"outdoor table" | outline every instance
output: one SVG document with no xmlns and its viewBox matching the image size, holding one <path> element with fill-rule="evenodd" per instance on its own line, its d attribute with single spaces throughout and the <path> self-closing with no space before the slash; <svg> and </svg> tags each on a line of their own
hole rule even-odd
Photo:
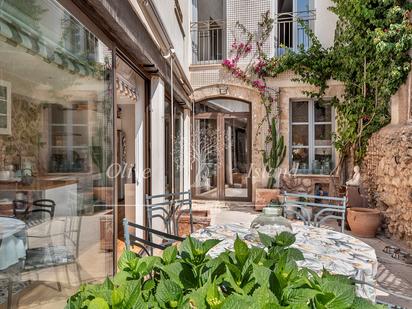
<svg viewBox="0 0 412 309">
<path fill-rule="evenodd" d="M 0 271 L 5 270 L 11 266 L 17 264 L 20 260 L 25 258 L 26 252 L 25 243 L 26 245 L 26 224 L 22 221 L 14 218 L 4 217 L 0 217 Z"/>
<path fill-rule="evenodd" d="M 306 267 L 315 271 L 321 273 L 324 268 L 332 273 L 350 276 L 362 281 L 374 284 L 378 264 L 376 254 L 373 248 L 361 241 L 349 235 L 327 229 L 308 226 L 298 223 L 292 223 L 293 232 L 296 237 L 296 241 L 293 247 L 300 249 L 305 257 L 305 261 L 299 261 L 297 266 Z M 250 230 L 248 226 L 240 224 L 227 224 L 223 225 L 214 225 L 198 231 L 190 235 L 199 240 L 204 241 L 208 239 L 218 239 L 223 241 L 209 251 L 210 256 L 215 257 L 226 250 L 233 250 L 234 241 L 237 235 L 251 246 L 256 244 L 245 240 L 245 236 L 250 234 Z M 375 288 L 365 285 L 357 285 L 357 292 L 359 296 L 375 301 Z"/>
</svg>

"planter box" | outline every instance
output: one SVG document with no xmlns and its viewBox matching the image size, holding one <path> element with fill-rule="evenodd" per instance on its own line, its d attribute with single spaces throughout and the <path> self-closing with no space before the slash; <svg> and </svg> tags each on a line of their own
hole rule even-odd
<svg viewBox="0 0 412 309">
<path fill-rule="evenodd" d="M 210 216 L 210 212 L 207 210 L 192 210 L 193 226 L 194 231 L 205 228 L 210 225 L 211 220 Z M 190 235 L 191 231 L 190 230 L 190 217 L 189 213 L 185 212 L 179 219 L 179 223 L 178 234 L 181 238 L 185 236 Z"/>
<path fill-rule="evenodd" d="M 281 195 L 281 193 L 280 189 L 256 189 L 256 193 L 255 208 L 256 211 L 260 211 L 268 205 L 272 200 L 276 199 L 280 199 Z"/>
</svg>

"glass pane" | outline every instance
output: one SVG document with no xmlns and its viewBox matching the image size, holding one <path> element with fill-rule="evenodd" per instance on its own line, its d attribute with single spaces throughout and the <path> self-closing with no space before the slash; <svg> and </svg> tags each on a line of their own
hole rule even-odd
<svg viewBox="0 0 412 309">
<path fill-rule="evenodd" d="M 308 146 L 308 139 L 309 141 L 308 134 L 308 125 L 292 125 L 292 145 L 295 146 Z"/>
<path fill-rule="evenodd" d="M 184 152 L 183 145 L 184 147 L 183 132 L 183 114 L 180 108 L 175 108 L 174 123 L 175 121 L 174 130 L 175 130 L 174 135 L 174 180 L 175 192 L 179 192 L 183 191 L 183 168 L 184 160 L 183 156 Z"/>
<path fill-rule="evenodd" d="M 292 122 L 307 122 L 309 121 L 308 112 L 308 102 L 293 102 L 292 105 Z"/>
<path fill-rule="evenodd" d="M 2 101 L 4 100 L 0 99 L 0 114 L 5 115 L 7 114 L 7 101 Z"/>
<path fill-rule="evenodd" d="M 13 278 L 21 278 L 22 282 L 15 282 L 17 287 L 21 285 L 24 289 L 18 288 L 18 293 L 13 294 L 13 303 L 21 307 L 39 307 L 63 308 L 67 298 L 83 283 L 100 280 L 113 273 L 113 180 L 105 174 L 113 162 L 113 97 L 111 57 L 112 51 L 53 0 L 39 0 L 25 1 L 5 0 L 0 2 L 0 81 L 10 83 L 12 136 L 0 135 L 0 145 L 8 147 L 6 153 L 0 152 L 0 158 L 9 171 L 0 183 L 0 230 L 14 228 L 13 237 L 0 240 L 2 244 L 6 243 L 15 256 L 0 252 L 0 268 L 2 280 L 8 269 L 24 272 L 21 276 L 13 275 Z M 17 218 L 3 218 L 3 202 L 10 209 L 26 210 L 27 214 L 17 214 Z M 4 89 L 0 87 L 0 100 L 5 97 Z M 13 34 L 6 40 L 5 33 Z M 0 122 L 6 119 L 0 115 Z"/>
<path fill-rule="evenodd" d="M 240 118 L 236 119 L 225 119 L 225 197 L 247 198 L 248 194 L 248 176 L 249 168 L 248 122 L 247 118 Z"/>
<path fill-rule="evenodd" d="M 330 146 L 332 143 L 332 126 L 330 125 L 315 125 L 315 146 Z"/>
<path fill-rule="evenodd" d="M 322 104 L 318 102 L 315 102 L 315 122 L 330 122 L 332 121 L 331 112 L 331 105 L 329 104 L 324 103 Z"/>
<path fill-rule="evenodd" d="M 194 183 L 195 194 L 197 197 L 208 198 L 217 198 L 218 164 L 218 139 L 217 120 L 212 119 L 195 120 L 195 128 L 193 136 L 195 148 L 192 154 L 192 158 L 195 162 L 195 174 Z"/>
<path fill-rule="evenodd" d="M 315 160 L 313 165 L 315 170 L 314 169 L 314 173 L 321 174 L 330 174 L 330 173 L 334 167 L 333 165 L 332 158 L 332 148 L 315 148 Z"/>
<path fill-rule="evenodd" d="M 310 10 L 310 0 L 297 0 L 297 8 L 293 11 L 301 13 L 306 12 Z"/>
<path fill-rule="evenodd" d="M 0 85 L 0 100 L 7 100 L 7 87 L 3 86 Z"/>
<path fill-rule="evenodd" d="M 0 128 L 4 128 L 3 129 L 7 128 L 7 116 L 1 115 L 0 116 Z"/>
<path fill-rule="evenodd" d="M 296 148 L 292 149 L 292 169 L 296 170 L 298 173 L 302 173 L 306 174 L 309 173 L 309 152 L 307 148 Z"/>
<path fill-rule="evenodd" d="M 242 112 L 244 113 L 249 112 L 250 106 L 248 103 L 243 102 L 235 100 L 225 99 L 215 99 L 197 103 L 195 106 L 195 113 L 198 114 L 204 112 L 218 112 L 225 113 Z"/>
</svg>

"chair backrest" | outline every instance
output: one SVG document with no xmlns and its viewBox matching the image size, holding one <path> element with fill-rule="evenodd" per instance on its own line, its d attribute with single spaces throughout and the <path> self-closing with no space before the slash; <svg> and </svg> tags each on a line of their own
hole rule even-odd
<svg viewBox="0 0 412 309">
<path fill-rule="evenodd" d="M 148 227 L 153 229 L 154 225 L 153 222 L 157 217 L 164 225 L 165 231 L 169 234 L 178 236 L 179 226 L 179 220 L 182 215 L 189 213 L 190 227 L 191 232 L 193 232 L 192 200 L 192 195 L 190 190 L 188 191 L 155 195 L 145 195 L 145 205 L 147 217 Z"/>
<path fill-rule="evenodd" d="M 346 205 L 346 197 L 341 198 L 335 197 L 312 195 L 301 193 L 292 193 L 284 192 L 285 204 L 284 215 L 296 215 L 297 218 L 303 221 L 307 225 L 319 226 L 327 220 L 336 219 L 341 221 L 341 230 L 343 234 L 345 227 Z"/>
<path fill-rule="evenodd" d="M 125 218 L 124 220 L 123 218 L 124 236 L 126 248 L 128 251 L 133 246 L 139 247 L 142 251 L 139 255 L 145 254 L 149 255 L 153 255 L 153 249 L 163 250 L 162 251 L 175 242 L 185 240 L 183 238 L 163 232 L 147 227 L 131 222 L 130 222 Z M 129 228 L 142 231 L 143 234 L 150 235 L 148 234 L 155 235 L 161 237 L 161 239 L 168 240 L 167 242 L 160 243 L 156 243 L 152 240 L 137 236 L 129 231 Z"/>
<path fill-rule="evenodd" d="M 56 204 L 53 200 L 47 199 L 40 199 L 42 200 L 37 200 L 33 202 L 33 205 L 31 209 L 31 213 L 47 213 L 50 217 L 50 219 L 54 218 L 55 208 Z"/>
</svg>

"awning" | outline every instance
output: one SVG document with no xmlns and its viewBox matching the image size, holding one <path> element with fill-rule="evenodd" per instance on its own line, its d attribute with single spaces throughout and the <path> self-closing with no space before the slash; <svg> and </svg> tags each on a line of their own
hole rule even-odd
<svg viewBox="0 0 412 309">
<path fill-rule="evenodd" d="M 54 42 L 47 41 L 41 34 L 35 32 L 35 30 L 25 25 L 21 22 L 17 23 L 8 13 L 3 11 L 0 8 L 0 40 L 8 43 L 13 46 L 19 46 L 24 49 L 29 53 L 41 57 L 46 62 L 51 63 L 74 74 L 78 74 L 82 76 L 92 76 L 98 79 L 103 79 L 104 65 L 97 63 L 90 64 L 80 59 L 67 50 L 58 45 Z"/>
</svg>

